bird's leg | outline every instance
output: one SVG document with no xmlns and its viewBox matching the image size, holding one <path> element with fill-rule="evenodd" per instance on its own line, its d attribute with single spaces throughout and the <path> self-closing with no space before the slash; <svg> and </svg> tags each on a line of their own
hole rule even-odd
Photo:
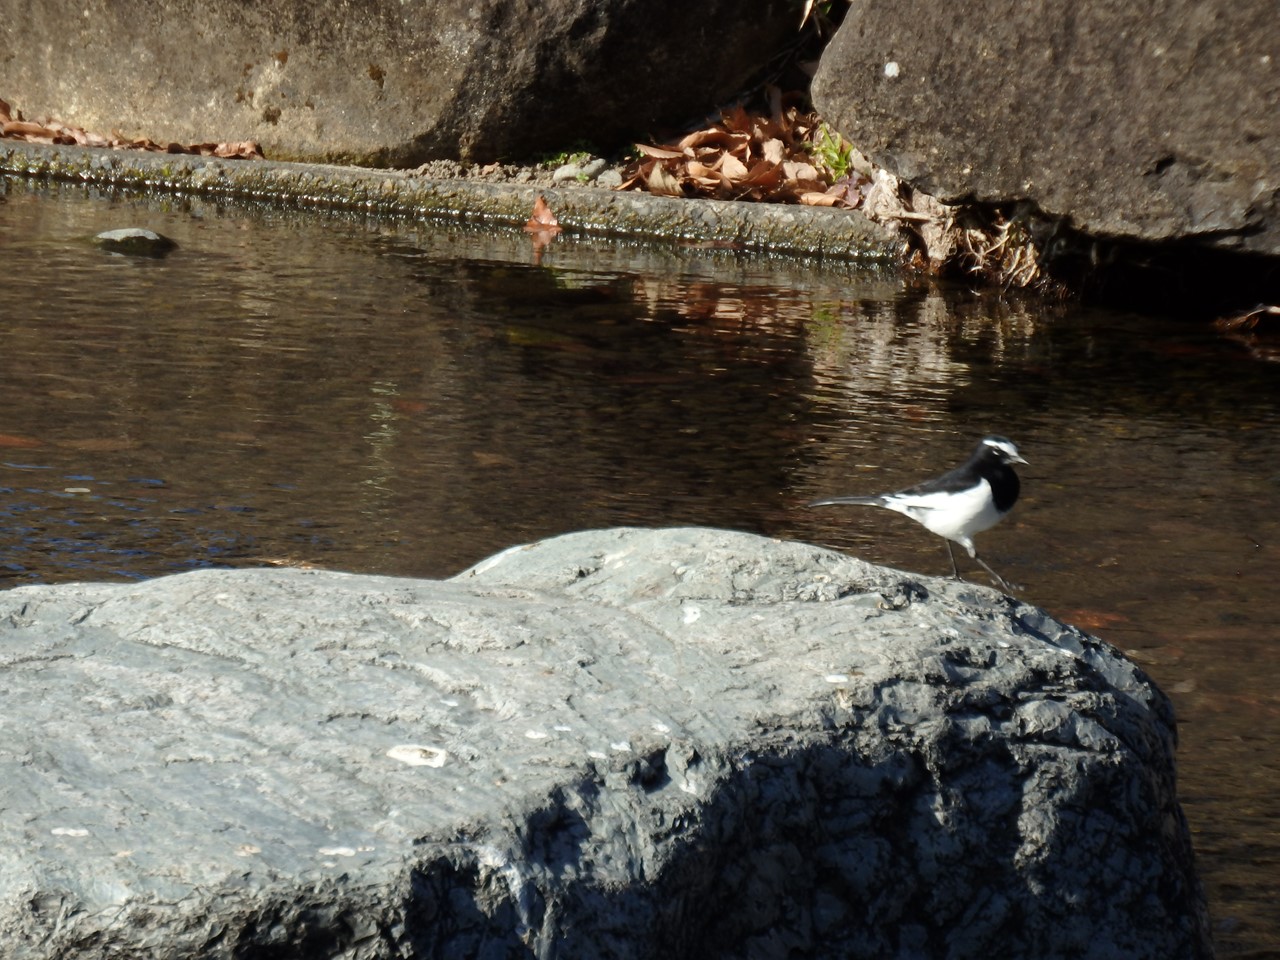
<svg viewBox="0 0 1280 960">
<path fill-rule="evenodd" d="M 1019 585 L 1010 583 L 998 574 L 974 552 L 973 557 L 990 575 L 1000 586 L 1004 590 L 1009 593 L 1013 593 L 1023 589 Z"/>
<path fill-rule="evenodd" d="M 960 580 L 961 578 L 959 574 L 952 547 L 950 539 L 944 539 L 947 548 L 953 571 L 953 579 Z"/>
</svg>

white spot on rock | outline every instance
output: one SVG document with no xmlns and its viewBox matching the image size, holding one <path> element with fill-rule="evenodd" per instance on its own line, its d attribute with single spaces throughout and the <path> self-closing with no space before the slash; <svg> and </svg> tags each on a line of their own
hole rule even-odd
<svg viewBox="0 0 1280 960">
<path fill-rule="evenodd" d="M 825 675 L 824 679 L 830 683 L 844 683 L 848 682 L 850 678 L 847 674 L 835 673 Z"/>
<path fill-rule="evenodd" d="M 437 768 L 444 766 L 448 756 L 447 751 L 435 747 L 410 744 L 394 746 L 386 751 L 386 756 L 412 766 L 427 766 Z"/>
<path fill-rule="evenodd" d="M 888 78 L 892 79 L 897 78 L 900 74 L 900 65 L 895 61 L 889 61 L 884 66 L 884 75 Z"/>
<path fill-rule="evenodd" d="M 686 624 L 691 624 L 697 621 L 701 617 L 702 613 L 701 609 L 697 606 L 692 604 L 687 604 L 682 607 L 683 613 L 683 622 Z"/>
<path fill-rule="evenodd" d="M 77 837 L 84 837 L 89 835 L 89 830 L 81 828 L 56 827 L 51 829 L 51 834 L 56 836 Z"/>
<path fill-rule="evenodd" d="M 546 739 L 550 736 L 546 732 L 538 730 L 530 729 L 525 731 L 525 737 L 532 740 L 539 740 Z"/>
</svg>

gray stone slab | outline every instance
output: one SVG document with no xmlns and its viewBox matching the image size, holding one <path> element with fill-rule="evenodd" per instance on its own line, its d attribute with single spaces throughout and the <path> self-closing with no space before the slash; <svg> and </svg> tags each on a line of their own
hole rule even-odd
<svg viewBox="0 0 1280 960">
<path fill-rule="evenodd" d="M 1044 211 L 1093 236 L 1144 241 L 1191 239 L 1207 245 L 1273 255 L 1280 253 L 1280 67 L 1274 0 L 1169 0 L 1155 5 L 1116 0 L 1058 0 L 1046 3 L 994 0 L 958 5 L 919 0 L 859 0 L 826 50 L 813 85 L 818 112 L 876 162 L 942 200 L 1033 201 Z"/>
<path fill-rule="evenodd" d="M 0 37 L 6 52 L 3 96 L 30 118 L 50 114 L 88 129 L 183 143 L 254 139 L 277 159 L 408 166 L 439 157 L 489 162 L 562 149 L 587 136 L 606 149 L 647 135 L 655 124 L 679 122 L 712 110 L 794 40 L 799 10 L 787 0 L 561 0 L 515 3 L 505 0 L 377 0 L 331 4 L 284 0 L 248 4 L 235 0 L 168 0 L 138 8 L 107 3 L 0 1 Z"/>
<path fill-rule="evenodd" d="M 988 588 L 904 575 L 815 547 L 724 531 L 615 529 L 570 535 L 505 551 L 445 582 L 297 570 L 206 570 L 139 583 L 19 587 L 0 595 L 0 953 L 9 958 L 454 957 L 1209 957 L 1207 922 L 1175 789 L 1173 721 L 1168 702 L 1139 670 L 1106 645 Z"/>
</svg>

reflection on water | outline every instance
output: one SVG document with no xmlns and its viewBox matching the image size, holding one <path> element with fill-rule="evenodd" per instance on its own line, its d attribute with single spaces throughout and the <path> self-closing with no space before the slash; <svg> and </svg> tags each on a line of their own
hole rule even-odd
<svg viewBox="0 0 1280 960">
<path fill-rule="evenodd" d="M 8 264 L 0 394 L 0 573 L 8 583 L 145 577 L 202 565 L 289 562 L 368 572 L 443 577 L 513 543 L 595 526 L 707 524 L 825 543 L 889 564 L 940 575 L 949 569 L 942 542 L 906 519 L 880 510 L 804 510 L 815 496 L 892 490 L 958 461 L 984 432 L 1009 434 L 1028 458 L 1022 502 L 1005 523 L 979 538 L 984 555 L 1035 602 L 1104 636 L 1142 662 L 1174 699 L 1181 719 L 1181 783 L 1223 956 L 1280 948 L 1280 909 L 1273 894 L 1280 861 L 1280 670 L 1273 652 L 1280 597 L 1273 587 L 1280 474 L 1277 368 L 1214 336 L 1123 316 L 915 286 L 895 275 L 692 248 L 660 249 L 557 240 L 534 266 L 528 239 L 516 233 L 482 236 L 452 226 L 307 216 L 176 199 L 110 200 L 65 187 L 56 200 L 12 182 L 0 207 L 0 253 Z M 83 238 L 121 225 L 149 226 L 178 240 L 180 249 L 162 261 L 107 256 Z"/>
</svg>

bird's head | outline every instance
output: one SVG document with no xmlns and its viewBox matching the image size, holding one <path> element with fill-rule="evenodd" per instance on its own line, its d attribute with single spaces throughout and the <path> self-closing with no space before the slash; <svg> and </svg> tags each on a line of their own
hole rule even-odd
<svg viewBox="0 0 1280 960">
<path fill-rule="evenodd" d="M 1021 456 L 1013 442 L 1004 437 L 996 435 L 984 437 L 980 444 L 979 449 L 1003 463 L 1012 463 L 1027 464 L 1026 460 Z"/>
</svg>

